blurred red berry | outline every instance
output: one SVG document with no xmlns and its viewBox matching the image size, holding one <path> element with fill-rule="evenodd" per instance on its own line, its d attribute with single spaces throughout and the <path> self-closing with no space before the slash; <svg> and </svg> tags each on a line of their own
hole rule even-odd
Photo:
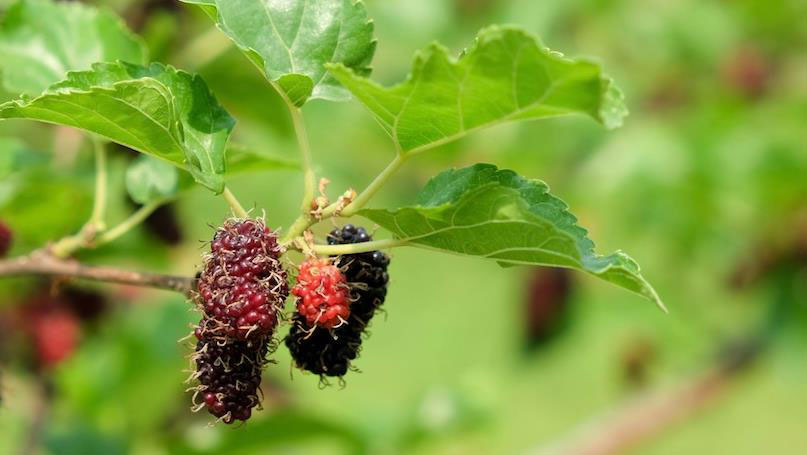
<svg viewBox="0 0 807 455">
<path fill-rule="evenodd" d="M 41 313 L 34 313 L 31 323 L 31 333 L 39 365 L 46 368 L 52 367 L 69 358 L 75 351 L 81 335 L 81 328 L 78 320 L 71 312 L 61 309 L 55 309 Z"/>
</svg>

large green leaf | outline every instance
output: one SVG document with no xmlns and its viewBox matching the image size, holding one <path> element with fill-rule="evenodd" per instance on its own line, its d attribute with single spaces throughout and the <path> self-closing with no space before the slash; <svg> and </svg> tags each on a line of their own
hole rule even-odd
<svg viewBox="0 0 807 455">
<path fill-rule="evenodd" d="M 431 179 L 419 195 L 418 205 L 395 210 L 365 209 L 358 213 L 394 233 L 396 237 L 414 245 L 495 260 L 504 265 L 540 265 L 572 268 L 584 271 L 643 296 L 663 307 L 655 291 L 642 276 L 636 262 L 624 253 L 618 252 L 605 256 L 597 255 L 585 229 L 577 225 L 577 219 L 569 212 L 566 204 L 551 194 L 547 185 L 541 181 L 525 179 L 508 170 L 500 170 L 490 164 L 478 164 L 466 168 L 447 171 Z"/>
<path fill-rule="evenodd" d="M 532 119 L 577 113 L 589 115 L 609 128 L 620 126 L 627 111 L 622 102 L 623 95 L 601 71 L 599 65 L 585 60 L 569 59 L 544 47 L 536 38 L 517 28 L 493 26 L 480 32 L 473 47 L 458 59 L 452 59 L 444 47 L 435 43 L 416 55 L 411 74 L 405 82 L 391 87 L 384 87 L 340 64 L 327 65 L 330 72 L 366 106 L 390 135 L 401 152 L 417 152 L 457 139 L 474 130 L 512 120 Z"/>
<path fill-rule="evenodd" d="M 355 0 L 183 0 L 183 2 L 199 5 L 215 20 L 219 28 L 231 38 L 263 71 L 266 77 L 276 85 L 295 105 L 300 106 L 310 97 L 338 101 L 349 99 L 349 94 L 324 68 L 325 63 L 339 63 L 362 75 L 368 75 L 370 71 L 369 64 L 374 54 L 373 23 L 368 19 L 363 3 Z"/>
<path fill-rule="evenodd" d="M 216 192 L 223 191 L 225 166 L 225 146 L 235 122 L 217 102 L 201 78 L 154 62 L 148 67 L 119 62 L 94 64 L 91 71 L 69 73 L 67 80 L 52 86 L 39 96 L 0 104 L 0 119 L 21 118 L 71 126 L 93 132 L 138 151 L 161 158 L 189 171 L 196 180 Z"/>
<path fill-rule="evenodd" d="M 10 91 L 16 93 L 38 94 L 54 83 L 64 79 L 68 71 L 88 70 L 94 62 L 123 60 L 133 63 L 144 63 L 146 52 L 141 40 L 131 33 L 117 16 L 104 9 L 99 10 L 79 3 L 55 2 L 48 0 L 20 0 L 12 5 L 7 11 L 0 26 L 0 67 L 5 87 Z"/>
</svg>

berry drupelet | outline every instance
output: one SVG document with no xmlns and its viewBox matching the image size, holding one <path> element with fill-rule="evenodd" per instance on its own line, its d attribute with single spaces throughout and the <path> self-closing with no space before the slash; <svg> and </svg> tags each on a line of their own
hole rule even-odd
<svg viewBox="0 0 807 455">
<path fill-rule="evenodd" d="M 199 380 L 194 397 L 195 411 L 204 407 L 214 416 L 229 424 L 238 420 L 245 421 L 251 417 L 252 409 L 260 404 L 258 393 L 260 386 L 262 369 L 267 362 L 266 357 L 269 348 L 266 339 L 233 340 L 216 334 L 216 327 L 211 327 L 211 321 L 204 318 L 195 332 L 197 339 L 196 351 L 192 358 L 196 365 L 196 372 L 193 377 Z"/>
<path fill-rule="evenodd" d="M 205 259 L 205 265 L 198 281 L 198 301 L 206 316 L 220 324 L 224 329 L 223 335 L 242 340 L 252 337 L 258 338 L 271 334 L 277 323 L 277 312 L 282 306 L 288 296 L 287 276 L 279 260 L 282 249 L 278 244 L 276 234 L 267 228 L 261 220 L 228 220 L 215 234 L 211 246 L 211 252 Z"/>
<path fill-rule="evenodd" d="M 357 357 L 361 347 L 362 335 L 374 314 L 386 297 L 388 279 L 387 268 L 390 260 L 387 255 L 378 251 L 338 256 L 334 258 L 334 262 L 343 272 L 350 288 L 350 316 L 345 324 L 330 330 L 311 325 L 303 314 L 295 314 L 292 327 L 285 341 L 297 366 L 302 369 L 322 376 L 341 377 L 350 369 L 351 361 Z M 360 243 L 372 240 L 365 229 L 346 224 L 342 229 L 336 229 L 327 237 L 330 245 Z"/>
</svg>

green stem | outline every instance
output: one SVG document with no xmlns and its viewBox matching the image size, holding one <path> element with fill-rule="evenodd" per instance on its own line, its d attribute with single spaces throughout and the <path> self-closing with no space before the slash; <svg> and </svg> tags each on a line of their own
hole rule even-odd
<svg viewBox="0 0 807 455">
<path fill-rule="evenodd" d="M 58 241 L 50 247 L 50 252 L 55 256 L 61 258 L 66 258 L 72 255 L 77 251 L 84 248 L 94 248 L 112 242 L 126 233 L 141 223 L 152 213 L 162 205 L 171 200 L 171 198 L 164 198 L 145 205 L 136 211 L 125 220 L 119 224 L 97 236 L 95 233 L 89 233 L 84 229 L 77 234 L 62 239 Z"/>
<path fill-rule="evenodd" d="M 406 155 L 398 154 L 389 164 L 368 186 L 365 190 L 361 193 L 349 204 L 340 211 L 339 215 L 346 217 L 350 217 L 360 210 L 384 185 L 397 171 L 406 161 Z M 327 218 L 336 214 L 338 207 L 336 204 L 332 204 L 324 209 L 322 214 L 322 218 Z"/>
<path fill-rule="evenodd" d="M 77 234 L 60 239 L 50 247 L 51 254 L 60 258 L 66 258 L 70 256 L 78 250 L 87 246 L 88 246 L 88 236 L 82 231 Z"/>
<path fill-rule="evenodd" d="M 158 208 L 168 202 L 171 199 L 167 198 L 152 202 L 143 206 L 133 213 L 125 220 L 116 226 L 106 231 L 95 239 L 92 243 L 92 247 L 97 247 L 115 240 L 128 232 L 141 223 Z"/>
<path fill-rule="evenodd" d="M 95 191 L 92 214 L 87 226 L 95 232 L 103 231 L 105 228 L 105 220 L 107 193 L 107 155 L 104 142 L 98 138 L 92 135 L 92 141 L 94 146 L 95 164 L 96 168 Z"/>
<path fill-rule="evenodd" d="M 292 242 L 294 238 L 299 236 L 314 223 L 313 219 L 310 215 L 306 214 L 302 214 L 295 220 L 289 228 L 285 235 L 281 238 L 281 244 L 287 245 Z"/>
<path fill-rule="evenodd" d="M 301 154 L 304 173 L 304 194 L 301 206 L 301 212 L 307 214 L 311 209 L 311 203 L 314 197 L 316 185 L 316 177 L 313 168 L 309 142 L 306 131 L 305 124 L 301 109 L 288 102 L 287 102 L 291 115 L 295 131 Z"/>
<path fill-rule="evenodd" d="M 233 212 L 237 217 L 242 218 L 249 218 L 249 214 L 242 206 L 237 199 L 229 189 L 230 188 L 225 187 L 222 194 L 225 199 L 230 206 Z"/>
<path fill-rule="evenodd" d="M 313 251 L 320 255 L 338 255 L 362 253 L 408 245 L 408 241 L 395 239 L 386 239 L 354 244 L 336 245 L 313 245 Z"/>
</svg>

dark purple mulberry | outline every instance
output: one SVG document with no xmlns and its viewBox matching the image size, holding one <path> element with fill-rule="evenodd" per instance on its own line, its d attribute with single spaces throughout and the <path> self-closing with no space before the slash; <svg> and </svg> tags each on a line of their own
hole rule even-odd
<svg viewBox="0 0 807 455">
<path fill-rule="evenodd" d="M 311 327 L 304 316 L 298 313 L 293 317 L 293 325 L 285 341 L 296 364 L 300 368 L 322 376 L 342 377 L 350 369 L 351 361 L 357 357 L 361 347 L 362 335 L 376 311 L 385 300 L 387 290 L 389 257 L 385 254 L 378 251 L 339 256 L 334 261 L 342 270 L 350 287 L 351 295 L 350 316 L 346 324 L 329 330 L 322 327 Z M 336 229 L 329 234 L 328 244 L 350 244 L 371 241 L 371 236 L 362 228 L 358 228 L 352 225 L 346 225 L 341 229 Z"/>
<path fill-rule="evenodd" d="M 0 257 L 4 257 L 7 253 L 11 246 L 13 238 L 13 234 L 10 228 L 0 220 Z"/>
<path fill-rule="evenodd" d="M 228 220 L 216 233 L 211 244 L 211 252 L 205 259 L 205 265 L 198 281 L 198 301 L 206 316 L 224 326 L 224 335 L 243 340 L 249 337 L 261 338 L 272 333 L 277 323 L 277 312 L 282 306 L 289 294 L 287 276 L 279 260 L 282 249 L 278 244 L 276 234 L 270 230 L 260 220 L 248 219 L 244 220 Z"/>
<path fill-rule="evenodd" d="M 193 376 L 199 381 L 194 394 L 195 411 L 204 407 L 213 415 L 229 425 L 237 420 L 246 421 L 251 417 L 252 409 L 260 404 L 258 393 L 260 387 L 263 367 L 267 362 L 266 357 L 269 347 L 266 338 L 259 338 L 244 340 L 235 340 L 217 333 L 218 328 L 207 319 L 203 319 L 195 332 L 197 339 L 196 351 L 193 356 L 196 366 L 196 372 Z"/>
</svg>

